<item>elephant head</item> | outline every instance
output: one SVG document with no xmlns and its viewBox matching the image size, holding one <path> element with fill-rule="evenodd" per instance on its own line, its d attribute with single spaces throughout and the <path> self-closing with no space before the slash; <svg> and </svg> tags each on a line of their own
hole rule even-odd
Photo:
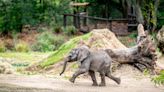
<svg viewBox="0 0 164 92">
<path fill-rule="evenodd" d="M 80 46 L 82 47 L 78 48 L 78 52 L 79 52 L 77 56 L 77 59 L 80 63 L 86 59 L 90 54 L 89 48 L 86 46 Z"/>
<path fill-rule="evenodd" d="M 61 73 L 59 74 L 62 75 L 63 74 L 66 68 L 67 62 L 72 62 L 77 61 L 81 63 L 84 59 L 88 57 L 90 53 L 89 50 L 90 49 L 86 46 L 82 46 L 78 48 L 76 48 L 71 50 L 66 58 L 65 57 L 63 69 Z"/>
</svg>

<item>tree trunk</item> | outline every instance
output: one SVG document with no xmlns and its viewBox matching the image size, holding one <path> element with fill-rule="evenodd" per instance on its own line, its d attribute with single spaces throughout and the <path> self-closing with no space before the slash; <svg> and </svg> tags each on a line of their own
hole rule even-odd
<svg viewBox="0 0 164 92">
<path fill-rule="evenodd" d="M 140 0 L 137 0 L 135 7 L 136 17 L 138 23 L 140 24 L 144 24 L 144 21 L 142 13 L 140 3 L 142 3 L 138 1 Z"/>
<path fill-rule="evenodd" d="M 151 31 L 154 31 L 156 29 L 157 23 L 157 11 L 159 4 L 160 0 L 155 0 L 154 5 L 154 10 L 152 10 L 152 19 L 154 23 L 153 23 Z"/>
</svg>

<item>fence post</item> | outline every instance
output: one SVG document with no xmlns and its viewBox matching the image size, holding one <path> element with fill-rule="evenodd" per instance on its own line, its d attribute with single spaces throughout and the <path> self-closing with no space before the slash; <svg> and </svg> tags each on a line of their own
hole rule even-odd
<svg viewBox="0 0 164 92">
<path fill-rule="evenodd" d="M 66 27 L 67 23 L 67 15 L 64 14 L 63 17 L 64 23 L 63 21 L 63 26 Z"/>
</svg>

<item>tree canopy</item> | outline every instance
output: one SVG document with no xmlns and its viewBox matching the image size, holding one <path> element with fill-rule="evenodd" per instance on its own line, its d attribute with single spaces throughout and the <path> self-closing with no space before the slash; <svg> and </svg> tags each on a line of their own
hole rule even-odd
<svg viewBox="0 0 164 92">
<path fill-rule="evenodd" d="M 53 24 L 62 26 L 62 14 L 65 13 L 71 13 L 72 11 L 72 7 L 71 9 L 70 4 L 72 1 L 77 2 L 88 2 L 90 3 L 89 10 L 89 15 L 94 16 L 109 18 L 124 18 L 128 17 L 129 10 L 135 14 L 137 19 L 137 22 L 140 23 L 145 24 L 148 30 L 155 30 L 157 24 L 162 26 L 163 22 L 157 23 L 157 17 L 159 17 L 163 16 L 164 12 L 162 6 L 164 4 L 164 1 L 160 0 L 0 0 L 0 31 L 1 33 L 5 33 L 13 31 L 17 31 L 21 32 L 23 26 L 26 25 L 36 26 L 42 24 L 44 24 L 49 25 L 53 23 Z M 160 6 L 161 6 L 161 7 L 157 7 Z"/>
</svg>

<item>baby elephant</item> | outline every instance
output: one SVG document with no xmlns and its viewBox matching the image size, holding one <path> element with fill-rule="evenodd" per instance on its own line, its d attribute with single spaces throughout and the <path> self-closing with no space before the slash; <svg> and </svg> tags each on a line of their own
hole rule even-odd
<svg viewBox="0 0 164 92">
<path fill-rule="evenodd" d="M 97 81 L 95 76 L 95 72 L 99 72 L 101 77 L 101 84 L 100 82 L 99 86 L 105 86 L 106 84 L 105 80 L 105 76 L 113 80 L 118 84 L 120 84 L 120 78 L 117 78 L 111 75 L 110 67 L 112 62 L 112 59 L 111 58 L 105 51 L 101 50 L 93 52 L 92 50 L 91 52 L 87 46 L 81 46 L 81 47 L 73 49 L 69 54 L 65 61 L 64 65 L 63 70 L 60 74 L 60 76 L 63 72 L 64 73 L 66 66 L 67 62 L 78 61 L 79 64 L 80 62 L 79 68 L 73 75 L 71 79 L 70 77 L 70 82 L 74 83 L 77 76 L 79 76 L 79 75 L 84 73 L 89 72 L 90 75 L 92 79 L 93 83 L 92 85 L 94 86 L 98 86 Z"/>
</svg>

